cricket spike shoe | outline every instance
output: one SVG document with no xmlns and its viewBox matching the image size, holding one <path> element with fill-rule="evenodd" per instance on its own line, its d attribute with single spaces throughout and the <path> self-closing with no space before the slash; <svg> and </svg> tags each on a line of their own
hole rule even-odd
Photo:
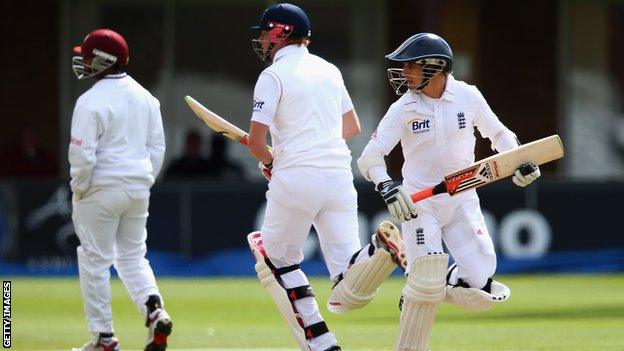
<svg viewBox="0 0 624 351">
<path fill-rule="evenodd" d="M 407 258 L 405 252 L 405 246 L 401 235 L 396 225 L 389 221 L 384 221 L 379 224 L 377 233 L 373 235 L 372 241 L 375 246 L 384 248 L 386 250 L 390 253 L 393 260 L 404 272 L 407 267 Z"/>
<path fill-rule="evenodd" d="M 171 333 L 172 329 L 172 322 L 167 312 L 163 308 L 159 308 L 148 314 L 147 318 L 148 334 L 147 344 L 144 349 L 146 351 L 162 351 L 166 350 L 168 337 Z"/>
<path fill-rule="evenodd" d="M 101 334 L 94 334 L 93 338 L 85 344 L 80 348 L 72 348 L 72 351 L 120 351 L 121 349 L 117 338 L 113 336 L 104 336 Z"/>
</svg>

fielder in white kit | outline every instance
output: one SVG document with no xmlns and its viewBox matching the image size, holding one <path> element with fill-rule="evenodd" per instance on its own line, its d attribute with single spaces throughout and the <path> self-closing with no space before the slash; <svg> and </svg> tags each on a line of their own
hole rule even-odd
<svg viewBox="0 0 624 351">
<path fill-rule="evenodd" d="M 169 315 L 163 308 L 163 303 L 149 262 L 145 259 L 147 234 L 146 229 L 150 190 L 162 166 L 165 149 L 163 127 L 158 100 L 125 72 L 123 66 L 127 65 L 129 57 L 128 45 L 122 36 L 110 29 L 99 29 L 90 33 L 79 46 L 74 48 L 73 69 L 79 79 L 93 77 L 98 81 L 77 100 L 72 119 L 69 155 L 73 209 L 72 218 L 80 243 L 77 252 L 80 280 L 88 326 L 93 338 L 77 351 L 103 351 L 120 350 L 120 345 L 114 334 L 110 297 L 110 266 L 114 266 L 132 299 L 142 315 L 148 328 L 148 337 L 145 350 L 165 350 L 172 325 Z"/>
<path fill-rule="evenodd" d="M 391 84 L 400 98 L 389 108 L 358 161 L 358 167 L 366 179 L 373 181 L 395 219 L 401 221 L 408 260 L 408 279 L 402 295 L 402 310 L 395 350 L 408 351 L 423 351 L 428 349 L 428 341 L 438 304 L 446 301 L 471 310 L 487 310 L 493 303 L 504 301 L 510 296 L 510 291 L 504 284 L 490 279 L 496 270 L 496 257 L 492 241 L 484 222 L 477 195 L 474 189 L 452 197 L 445 193 L 413 204 L 409 194 L 437 184 L 446 175 L 463 168 L 474 162 L 475 135 L 474 128 L 491 141 L 493 149 L 500 152 L 519 146 L 516 135 L 500 122 L 476 87 L 457 80 L 451 75 L 453 58 L 451 48 L 440 36 L 422 32 L 409 38 L 386 58 L 403 64 L 403 69 L 388 69 Z M 384 158 L 400 140 L 405 161 L 402 169 L 403 183 L 392 181 L 387 172 Z M 516 171 L 512 181 L 520 186 L 526 186 L 541 175 L 538 166 L 526 163 Z M 443 240 L 456 263 L 447 269 L 448 257 L 443 250 Z"/>
<path fill-rule="evenodd" d="M 339 70 L 332 64 L 319 57 L 309 53 L 310 22 L 304 11 L 297 6 L 283 3 L 271 6 L 263 14 L 259 25 L 252 28 L 260 32 L 259 38 L 252 41 L 254 50 L 263 61 L 273 62 L 260 75 L 255 87 L 253 109 L 249 137 L 249 150 L 260 162 L 259 166 L 269 181 L 265 218 L 260 232 L 251 233 L 248 238 L 252 250 L 257 259 L 256 270 L 262 283 L 269 291 L 301 349 L 315 351 L 340 350 L 335 336 L 329 330 L 320 313 L 307 277 L 299 266 L 303 259 L 302 248 L 312 224 L 316 228 L 322 250 L 331 278 L 336 284 L 327 305 L 331 312 L 340 313 L 362 307 L 374 297 L 381 283 L 399 265 L 403 268 L 406 263 L 402 240 L 396 226 L 389 222 L 383 222 L 369 244 L 361 249 L 358 235 L 357 198 L 350 166 L 351 155 L 345 141 L 360 132 L 359 121 Z M 272 153 L 267 147 L 266 136 L 270 132 L 272 142 Z"/>
</svg>

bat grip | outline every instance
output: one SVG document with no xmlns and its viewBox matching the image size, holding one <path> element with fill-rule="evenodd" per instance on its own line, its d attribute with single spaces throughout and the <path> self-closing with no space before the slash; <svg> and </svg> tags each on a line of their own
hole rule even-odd
<svg viewBox="0 0 624 351">
<path fill-rule="evenodd" d="M 430 197 L 434 195 L 433 191 L 434 187 L 430 187 L 430 188 L 425 189 L 415 193 L 411 194 L 411 199 L 413 202 L 417 202 L 425 199 Z"/>
<path fill-rule="evenodd" d="M 442 182 L 432 187 L 428 188 L 415 193 L 411 194 L 411 199 L 413 202 L 417 202 L 433 196 L 439 194 L 447 192 L 446 183 Z"/>
</svg>

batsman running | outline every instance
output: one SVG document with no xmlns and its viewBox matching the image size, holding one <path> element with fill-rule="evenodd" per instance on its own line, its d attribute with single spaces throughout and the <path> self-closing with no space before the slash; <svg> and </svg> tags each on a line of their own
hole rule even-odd
<svg viewBox="0 0 624 351">
<path fill-rule="evenodd" d="M 351 155 L 345 141 L 359 133 L 360 127 L 358 118 L 340 72 L 334 65 L 307 51 L 311 34 L 309 18 L 300 7 L 281 2 L 266 9 L 255 29 L 260 36 L 252 41 L 254 50 L 261 60 L 271 64 L 259 76 L 255 89 L 248 145 L 250 153 L 260 162 L 261 171 L 269 181 L 265 218 L 260 232 L 251 233 L 247 238 L 257 261 L 255 268 L 262 283 L 267 289 L 287 323 L 301 350 L 324 351 L 340 350 L 336 337 L 329 330 L 322 317 L 306 276 L 299 266 L 303 259 L 302 248 L 310 229 L 314 224 L 331 279 L 335 282 L 327 307 L 331 312 L 340 313 L 365 306 L 375 295 L 381 283 L 399 264 L 402 268 L 406 264 L 403 243 L 397 227 L 389 222 L 383 222 L 369 244 L 361 249 L 358 236 L 357 199 L 350 165 Z M 268 149 L 266 139 L 270 131 L 273 152 Z"/>
<path fill-rule="evenodd" d="M 113 265 L 145 321 L 148 333 L 145 351 L 165 351 L 173 323 L 166 311 L 149 262 L 145 259 L 147 234 L 146 229 L 150 190 L 162 166 L 165 149 L 165 143 L 159 101 L 124 71 L 129 61 L 129 50 L 126 40 L 119 34 L 109 29 L 99 29 L 89 33 L 82 43 L 74 48 L 73 69 L 78 79 L 95 78 L 95 84 L 77 100 L 72 119 L 69 157 L 73 203 L 72 220 L 81 245 L 77 248 L 79 274 L 88 326 L 93 338 L 78 351 L 119 351 L 120 346 L 113 329 L 110 289 L 110 266 Z"/>
<path fill-rule="evenodd" d="M 393 88 L 400 97 L 388 110 L 357 162 L 363 176 L 374 183 L 393 217 L 402 223 L 408 261 L 408 279 L 402 294 L 402 307 L 399 329 L 394 349 L 402 351 L 423 351 L 428 349 L 428 340 L 438 305 L 443 302 L 453 303 L 469 310 L 484 310 L 509 298 L 510 292 L 507 286 L 492 279 L 496 266 L 496 257 L 492 240 L 485 225 L 475 189 L 451 197 L 447 194 L 438 195 L 416 203 L 411 202 L 410 194 L 438 183 L 445 175 L 470 165 L 475 159 L 475 142 L 474 127 L 490 141 L 493 149 L 500 152 L 516 148 L 519 144 L 515 134 L 501 123 L 476 87 L 454 79 L 452 75 L 453 55 L 451 49 L 444 39 L 434 34 L 420 33 L 409 38 L 385 58 L 402 64 L 402 69 L 388 69 L 388 77 Z M 395 181 L 388 175 L 384 158 L 400 140 L 405 161 L 402 168 L 403 183 Z M 524 164 L 515 173 L 512 180 L 516 185 L 524 187 L 540 176 L 540 169 L 532 164 Z M 449 256 L 443 252 L 443 240 L 456 263 L 447 269 Z"/>
</svg>

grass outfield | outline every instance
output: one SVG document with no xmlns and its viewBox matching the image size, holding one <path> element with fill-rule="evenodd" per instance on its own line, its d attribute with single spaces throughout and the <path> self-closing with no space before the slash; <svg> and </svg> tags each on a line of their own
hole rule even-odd
<svg viewBox="0 0 624 351">
<path fill-rule="evenodd" d="M 451 350 L 624 350 L 624 275 L 582 276 L 563 275 L 559 276 L 520 276 L 498 277 L 512 289 L 512 299 L 487 312 L 465 312 L 450 304 L 441 306 L 429 345 L 434 351 Z M 168 309 L 174 321 L 174 332 L 170 339 L 170 349 L 219 350 L 295 350 L 295 345 L 267 293 L 255 279 L 160 279 L 159 284 Z M 88 338 L 78 279 L 47 279 L 13 278 L 12 295 L 13 301 L 13 350 L 66 350 L 83 344 Z M 332 315 L 323 308 L 322 312 L 344 350 L 391 350 L 397 329 L 399 312 L 396 304 L 404 281 L 398 277 L 385 282 L 379 295 L 367 308 L 344 315 Z M 113 305 L 116 333 L 124 350 L 142 349 L 146 329 L 119 280 L 114 280 L 112 285 Z M 312 283 L 321 304 L 325 303 L 330 286 L 326 280 L 314 279 Z"/>
</svg>

